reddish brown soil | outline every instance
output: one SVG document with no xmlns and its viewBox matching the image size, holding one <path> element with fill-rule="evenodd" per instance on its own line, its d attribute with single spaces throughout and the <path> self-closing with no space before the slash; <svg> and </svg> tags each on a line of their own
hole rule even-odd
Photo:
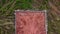
<svg viewBox="0 0 60 34">
<path fill-rule="evenodd" d="M 45 25 L 45 13 L 41 12 L 16 12 L 16 34 L 46 34 Z"/>
</svg>

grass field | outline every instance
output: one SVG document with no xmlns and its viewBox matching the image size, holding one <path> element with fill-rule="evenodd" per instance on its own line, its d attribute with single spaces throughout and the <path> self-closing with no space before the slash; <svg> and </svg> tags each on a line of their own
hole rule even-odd
<svg viewBox="0 0 60 34">
<path fill-rule="evenodd" d="M 30 10 L 47 10 L 47 17 L 48 23 L 47 21 L 48 25 L 48 34 L 60 34 L 60 0 L 0 0 L 0 34 L 15 34 L 15 30 L 14 27 L 15 29 L 14 24 L 14 17 L 15 19 L 14 14 L 14 10 L 20 9 L 21 11 L 21 9 L 25 10 L 29 9 Z"/>
</svg>

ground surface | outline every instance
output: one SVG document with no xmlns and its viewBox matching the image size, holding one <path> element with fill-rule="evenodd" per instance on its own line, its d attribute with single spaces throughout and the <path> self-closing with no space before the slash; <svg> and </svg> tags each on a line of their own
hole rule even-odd
<svg viewBox="0 0 60 34">
<path fill-rule="evenodd" d="M 60 34 L 60 0 L 21 0 L 23 1 L 19 0 L 0 0 L 0 34 L 15 34 L 14 19 L 15 21 L 14 17 L 15 19 L 14 14 L 15 11 L 13 11 L 19 9 L 22 10 L 20 9 L 27 10 L 25 9 L 34 10 L 47 10 L 47 14 L 48 26 L 48 34 Z"/>
</svg>

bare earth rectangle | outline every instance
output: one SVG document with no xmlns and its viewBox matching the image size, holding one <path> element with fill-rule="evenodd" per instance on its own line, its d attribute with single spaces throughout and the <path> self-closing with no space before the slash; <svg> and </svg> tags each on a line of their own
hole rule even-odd
<svg viewBox="0 0 60 34">
<path fill-rule="evenodd" d="M 22 11 L 16 11 L 15 14 L 16 12 L 15 17 L 15 22 L 16 30 L 16 34 L 46 34 L 46 29 L 45 24 L 46 26 L 45 22 L 46 21 L 45 17 L 46 19 L 45 15 L 46 17 L 45 12 L 41 11 L 26 11 L 20 12 Z"/>
</svg>

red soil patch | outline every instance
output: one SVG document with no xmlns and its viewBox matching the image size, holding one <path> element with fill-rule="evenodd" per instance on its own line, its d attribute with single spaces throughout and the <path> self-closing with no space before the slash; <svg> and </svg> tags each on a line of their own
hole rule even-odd
<svg viewBox="0 0 60 34">
<path fill-rule="evenodd" d="M 43 12 L 16 12 L 16 34 L 46 34 L 45 23 L 45 13 Z"/>
</svg>

